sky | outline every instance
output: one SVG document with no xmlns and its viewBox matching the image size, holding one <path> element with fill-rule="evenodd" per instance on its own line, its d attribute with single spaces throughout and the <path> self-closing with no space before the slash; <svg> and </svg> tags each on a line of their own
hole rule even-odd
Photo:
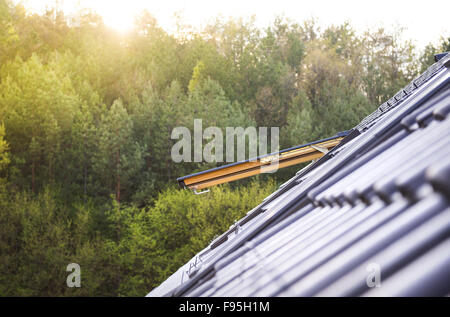
<svg viewBox="0 0 450 317">
<path fill-rule="evenodd" d="M 121 32 L 125 32 L 133 27 L 134 16 L 146 8 L 158 21 L 159 25 L 171 33 L 175 28 L 174 14 L 178 13 L 187 24 L 200 28 L 219 15 L 226 17 L 242 17 L 247 18 L 255 14 L 257 25 L 263 27 L 269 25 L 276 16 L 283 16 L 299 22 L 315 17 L 321 26 L 336 25 L 348 21 L 359 34 L 368 29 L 383 27 L 390 30 L 397 26 L 405 27 L 403 35 L 405 40 L 411 40 L 417 47 L 421 48 L 431 42 L 436 44 L 441 36 L 450 37 L 450 21 L 449 17 L 450 1 L 436 0 L 431 1 L 403 0 L 296 0 L 124 0 L 16 0 L 32 11 L 41 12 L 48 6 L 53 6 L 57 1 L 60 7 L 68 14 L 80 8 L 91 8 L 103 17 L 105 24 Z"/>
</svg>

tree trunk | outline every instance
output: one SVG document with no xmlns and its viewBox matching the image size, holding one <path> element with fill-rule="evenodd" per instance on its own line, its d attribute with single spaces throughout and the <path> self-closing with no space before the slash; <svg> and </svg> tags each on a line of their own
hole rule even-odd
<svg viewBox="0 0 450 317">
<path fill-rule="evenodd" d="M 119 150 L 117 151 L 116 152 L 116 166 L 117 176 L 116 193 L 116 199 L 119 204 L 120 202 L 120 150 Z"/>
<path fill-rule="evenodd" d="M 35 160 L 35 159 L 33 156 L 32 169 L 32 192 L 35 193 L 35 163 L 36 165 Z"/>
<path fill-rule="evenodd" d="M 86 152 L 86 135 L 84 135 L 83 142 L 84 155 L 83 164 L 83 181 L 84 199 L 84 203 L 86 203 L 87 193 L 87 171 Z"/>
</svg>

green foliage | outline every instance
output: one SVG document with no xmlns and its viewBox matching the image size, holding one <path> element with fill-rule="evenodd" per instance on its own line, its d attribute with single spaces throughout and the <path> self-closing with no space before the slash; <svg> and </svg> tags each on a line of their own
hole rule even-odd
<svg viewBox="0 0 450 317">
<path fill-rule="evenodd" d="M 321 31 L 313 19 L 300 24 L 279 17 L 265 29 L 256 28 L 254 19 L 217 19 L 200 31 L 195 31 L 179 22 L 177 35 L 165 32 L 150 13 L 144 12 L 136 19 L 135 29 L 125 36 L 108 29 L 94 12 L 81 10 L 71 23 L 61 12 L 50 9 L 43 14 L 29 14 L 25 8 L 9 0 L 0 0 L 0 269 L 0 295 L 102 296 L 143 295 L 161 282 L 270 193 L 300 166 L 259 177 L 260 183 L 246 180 L 214 188 L 210 194 L 199 197 L 172 187 L 177 177 L 220 165 L 216 162 L 173 162 L 170 156 L 172 145 L 171 132 L 176 127 L 188 127 L 192 132 L 194 119 L 202 119 L 204 128 L 209 127 L 280 127 L 280 147 L 285 148 L 330 136 L 337 132 L 349 129 L 433 62 L 433 54 L 449 50 L 449 39 L 443 37 L 440 44 L 428 45 L 418 61 L 412 43 L 400 41 L 401 30 L 390 33 L 382 29 L 358 35 L 348 23 L 328 27 Z M 82 267 L 82 287 L 72 289 L 65 286 L 66 266 L 74 261 Z"/>
<path fill-rule="evenodd" d="M 204 80 L 205 75 L 204 74 L 205 70 L 205 66 L 203 62 L 201 61 L 200 60 L 194 68 L 192 78 L 189 83 L 188 88 L 189 92 L 191 92 L 192 93 L 195 89 L 201 82 L 203 80 Z"/>
<path fill-rule="evenodd" d="M 74 90 L 69 78 L 52 64 L 44 65 L 39 57 L 34 54 L 24 63 L 18 56 L 14 61 L 2 67 L 2 79 L 0 83 L 0 89 L 2 93 L 0 97 L 0 110 L 8 135 L 14 167 L 21 171 L 20 179 L 16 178 L 12 181 L 36 190 L 36 183 L 48 183 L 53 181 L 56 169 L 65 163 L 59 160 L 59 153 L 64 150 L 71 127 L 75 110 L 79 103 L 79 99 Z"/>
<path fill-rule="evenodd" d="M 26 193 L 13 194 L 0 191 L 0 224 L 2 228 L 0 232 L 0 271 L 0 294 L 4 296 L 143 296 L 152 288 L 158 285 L 188 259 L 205 247 L 217 235 L 225 231 L 233 222 L 241 217 L 275 189 L 273 181 L 263 184 L 253 182 L 248 186 L 235 191 L 226 186 L 217 187 L 203 200 L 189 192 L 171 188 L 158 196 L 152 208 L 141 208 L 121 206 L 115 201 L 103 207 L 104 225 L 99 224 L 94 208 L 91 204 L 66 206 L 57 195 L 57 190 L 46 189 L 36 197 Z M 68 288 L 66 284 L 66 266 L 70 263 L 78 263 L 81 268 L 81 288 Z"/>
</svg>

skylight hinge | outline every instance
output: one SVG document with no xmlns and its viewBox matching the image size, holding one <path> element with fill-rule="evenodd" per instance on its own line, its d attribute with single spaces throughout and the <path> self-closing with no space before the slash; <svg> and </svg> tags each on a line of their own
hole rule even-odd
<svg viewBox="0 0 450 317">
<path fill-rule="evenodd" d="M 328 149 L 323 147 L 312 145 L 311 146 L 312 148 L 316 150 L 325 154 L 326 154 L 330 151 Z"/>
<path fill-rule="evenodd" d="M 208 190 L 200 191 L 202 192 L 197 192 L 196 188 L 193 188 L 193 191 L 195 195 L 199 195 L 204 194 L 210 192 L 209 188 Z"/>
</svg>

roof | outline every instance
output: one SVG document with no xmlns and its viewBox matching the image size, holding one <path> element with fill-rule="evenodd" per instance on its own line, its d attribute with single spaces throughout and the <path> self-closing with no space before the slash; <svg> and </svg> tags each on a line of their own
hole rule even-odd
<svg viewBox="0 0 450 317">
<path fill-rule="evenodd" d="M 418 296 L 442 296 L 450 293 L 450 115 L 450 54 L 447 54 L 382 105 L 348 133 L 338 146 L 299 172 L 159 286 L 146 296 Z M 368 275 L 379 270 L 382 287 L 369 287 Z"/>
</svg>

